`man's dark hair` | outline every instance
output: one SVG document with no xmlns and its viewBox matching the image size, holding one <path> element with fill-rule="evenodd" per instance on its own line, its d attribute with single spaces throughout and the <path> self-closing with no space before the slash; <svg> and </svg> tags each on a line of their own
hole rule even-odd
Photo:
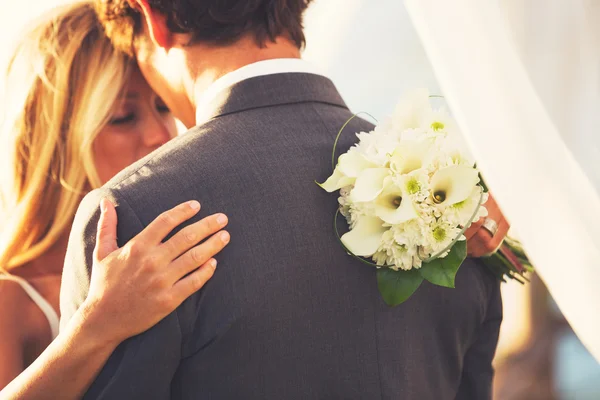
<svg viewBox="0 0 600 400">
<path fill-rule="evenodd" d="M 149 5 L 166 16 L 169 29 L 177 33 L 188 33 L 192 35 L 192 43 L 200 42 L 218 45 L 228 45 L 247 35 L 253 35 L 258 45 L 262 47 L 269 41 L 273 41 L 280 36 L 286 36 L 301 49 L 305 44 L 302 21 L 304 12 L 312 0 L 148 0 Z M 141 25 L 141 16 L 138 11 L 131 7 L 128 0 L 96 0 L 96 9 L 109 37 L 118 48 L 131 54 L 133 41 Z"/>
</svg>

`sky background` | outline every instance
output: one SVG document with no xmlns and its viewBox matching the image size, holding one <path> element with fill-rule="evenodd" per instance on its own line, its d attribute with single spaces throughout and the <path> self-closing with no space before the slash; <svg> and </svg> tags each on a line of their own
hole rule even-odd
<svg viewBox="0 0 600 400">
<path fill-rule="evenodd" d="M 315 0 L 306 16 L 307 44 L 305 58 L 320 68 L 335 81 L 353 111 L 367 111 L 379 118 L 390 112 L 401 93 L 414 87 L 426 87 L 437 92 L 435 79 L 423 50 L 410 23 L 401 0 L 378 0 L 378 7 L 372 7 L 372 3 L 361 0 Z M 3 39 L 0 44 L 0 62 L 4 62 L 23 27 L 40 13 L 57 5 L 69 2 L 69 0 L 0 0 L 0 35 Z"/>
</svg>

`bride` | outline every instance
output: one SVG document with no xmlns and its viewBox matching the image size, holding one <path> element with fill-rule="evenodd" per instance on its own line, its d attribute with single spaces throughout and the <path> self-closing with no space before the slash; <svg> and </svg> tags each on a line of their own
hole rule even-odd
<svg viewBox="0 0 600 400">
<path fill-rule="evenodd" d="M 58 8 L 32 27 L 19 43 L 7 74 L 8 93 L 1 130 L 2 152 L 0 171 L 0 345 L 0 398 L 79 398 L 119 343 L 146 330 L 166 316 L 212 276 L 216 262 L 213 258 L 226 244 L 218 234 L 196 247 L 197 243 L 222 229 L 226 223 L 225 215 L 211 216 L 183 230 L 163 245 L 161 241 L 177 226 L 198 214 L 200 205 L 194 201 L 169 210 L 120 250 L 116 244 L 117 215 L 114 206 L 105 200 L 102 209 L 90 294 L 70 324 L 58 335 L 58 308 L 61 276 L 69 232 L 77 206 L 86 192 L 103 184 L 121 169 L 159 147 L 175 135 L 175 120 L 160 98 L 152 91 L 130 59 L 112 48 L 89 2 Z M 142 247 L 143 251 L 135 253 L 129 249 Z"/>
</svg>

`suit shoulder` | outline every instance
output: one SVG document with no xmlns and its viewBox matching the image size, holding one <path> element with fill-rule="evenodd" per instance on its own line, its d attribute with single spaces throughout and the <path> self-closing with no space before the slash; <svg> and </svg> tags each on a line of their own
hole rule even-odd
<svg viewBox="0 0 600 400">
<path fill-rule="evenodd" d="M 91 219 L 97 218 L 99 215 L 99 208 L 100 202 L 104 197 L 114 203 L 115 201 L 114 195 L 111 191 L 105 188 L 99 188 L 87 193 L 79 204 L 73 225 L 72 231 L 76 230 L 77 227 L 82 227 L 88 225 Z"/>
<path fill-rule="evenodd" d="M 159 164 L 173 155 L 187 148 L 191 143 L 193 138 L 206 130 L 202 127 L 195 127 L 180 135 L 172 139 L 151 153 L 135 162 L 121 171 L 102 187 L 108 190 L 118 190 L 122 189 L 128 185 L 137 182 L 132 177 L 139 174 L 144 175 L 145 168 L 152 165 Z"/>
<path fill-rule="evenodd" d="M 315 106 L 314 109 L 321 119 L 325 126 L 330 131 L 339 132 L 342 128 L 355 133 L 372 131 L 376 126 L 366 118 L 370 117 L 374 120 L 368 113 L 354 113 L 346 108 L 328 105 L 324 105 Z"/>
<path fill-rule="evenodd" d="M 150 196 L 155 199 L 166 198 L 174 198 L 174 194 L 183 192 L 184 186 L 191 188 L 206 176 L 213 175 L 216 170 L 226 162 L 235 163 L 237 159 L 231 155 L 234 148 L 245 151 L 242 147 L 236 144 L 236 138 L 231 138 L 244 131 L 248 127 L 237 118 L 224 117 L 215 119 L 194 128 L 178 136 L 122 171 L 104 186 L 122 200 L 129 202 L 132 207 Z"/>
</svg>

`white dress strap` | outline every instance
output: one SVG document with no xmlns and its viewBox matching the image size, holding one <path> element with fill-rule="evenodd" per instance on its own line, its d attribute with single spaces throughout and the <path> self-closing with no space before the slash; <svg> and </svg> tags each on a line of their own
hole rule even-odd
<svg viewBox="0 0 600 400">
<path fill-rule="evenodd" d="M 45 315 L 49 323 L 51 329 L 52 339 L 53 340 L 58 336 L 59 330 L 59 319 L 58 315 L 54 309 L 46 299 L 30 284 L 24 279 L 14 275 L 4 274 L 0 274 L 0 280 L 6 280 L 18 283 Z"/>
</svg>

